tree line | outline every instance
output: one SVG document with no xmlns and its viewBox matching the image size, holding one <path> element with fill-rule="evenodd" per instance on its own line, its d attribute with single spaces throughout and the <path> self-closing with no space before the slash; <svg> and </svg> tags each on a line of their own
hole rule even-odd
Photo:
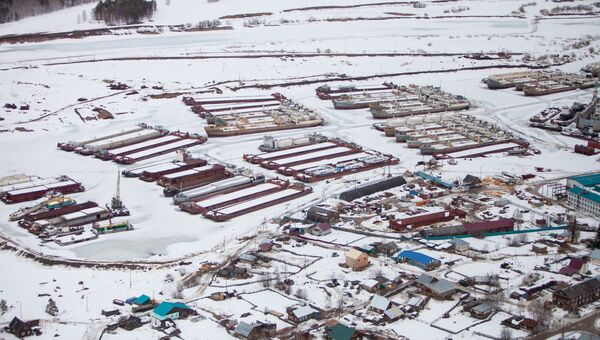
<svg viewBox="0 0 600 340">
<path fill-rule="evenodd" d="M 38 15 L 60 10 L 65 8 L 93 2 L 98 0 L 0 0 L 0 23 L 16 21 L 26 17 Z"/>
<path fill-rule="evenodd" d="M 144 19 L 151 17 L 156 9 L 156 0 L 100 0 L 94 9 L 93 15 L 96 20 L 102 20 L 109 25 L 137 23 Z M 2 23 L 19 20 L 23 18 L 47 13 L 75 6 L 98 1 L 99 0 L 0 0 L 0 23 Z"/>
<path fill-rule="evenodd" d="M 151 17 L 156 9 L 156 1 L 138 0 L 101 0 L 93 10 L 93 15 L 96 20 L 103 20 L 107 25 L 128 24 L 137 23 L 147 18 Z"/>
</svg>

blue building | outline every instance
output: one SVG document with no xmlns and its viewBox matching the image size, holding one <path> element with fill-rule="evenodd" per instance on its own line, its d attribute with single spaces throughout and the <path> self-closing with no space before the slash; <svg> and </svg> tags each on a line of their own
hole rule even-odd
<svg viewBox="0 0 600 340">
<path fill-rule="evenodd" d="M 447 189 L 451 189 L 455 187 L 456 186 L 452 183 L 444 181 L 441 179 L 435 176 L 426 173 L 421 171 L 417 171 L 415 174 L 425 180 L 433 182 L 434 184 L 442 187 Z"/>
<path fill-rule="evenodd" d="M 175 302 L 163 302 L 153 309 L 153 316 L 157 319 L 161 321 L 167 319 L 176 320 L 174 319 L 184 318 L 188 316 L 197 313 L 192 309 L 183 303 Z"/>
<path fill-rule="evenodd" d="M 149 296 L 143 294 L 138 297 L 131 300 L 131 303 L 140 306 L 145 305 L 149 303 L 150 303 L 151 299 Z"/>
<path fill-rule="evenodd" d="M 396 255 L 396 260 L 399 262 L 406 262 L 410 264 L 420 268 L 424 270 L 433 270 L 441 265 L 441 261 L 424 254 L 414 251 L 403 251 Z"/>
<path fill-rule="evenodd" d="M 598 217 L 600 217 L 600 173 L 572 177 L 567 179 L 567 187 L 569 188 L 567 191 L 568 204 L 575 209 L 579 210 L 584 213 Z"/>
</svg>

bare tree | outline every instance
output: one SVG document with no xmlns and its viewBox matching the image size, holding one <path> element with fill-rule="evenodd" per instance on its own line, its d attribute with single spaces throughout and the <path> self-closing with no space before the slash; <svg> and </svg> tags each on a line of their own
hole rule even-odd
<svg viewBox="0 0 600 340">
<path fill-rule="evenodd" d="M 262 280 L 262 286 L 266 288 L 272 287 L 271 286 L 271 275 L 268 273 L 262 275 L 260 280 Z"/>
<path fill-rule="evenodd" d="M 83 22 L 87 22 L 87 11 L 85 10 L 83 10 L 81 14 L 81 17 Z"/>
<path fill-rule="evenodd" d="M 540 326 L 540 330 L 545 329 L 551 317 L 549 310 L 544 307 L 544 303 L 539 299 L 536 299 L 529 304 L 527 308 L 531 315 L 533 319 L 537 320 Z"/>
<path fill-rule="evenodd" d="M 173 298 L 176 299 L 182 299 L 183 297 L 183 292 L 184 288 L 182 283 L 180 282 L 178 283 L 177 283 L 173 292 Z"/>
<path fill-rule="evenodd" d="M 298 288 L 296 291 L 295 296 L 300 299 L 306 299 L 307 294 L 303 288 Z"/>
<path fill-rule="evenodd" d="M 505 327 L 506 328 L 503 328 L 500 335 L 500 339 L 503 340 L 509 340 L 513 339 L 512 332 L 513 331 L 509 328 Z"/>
</svg>

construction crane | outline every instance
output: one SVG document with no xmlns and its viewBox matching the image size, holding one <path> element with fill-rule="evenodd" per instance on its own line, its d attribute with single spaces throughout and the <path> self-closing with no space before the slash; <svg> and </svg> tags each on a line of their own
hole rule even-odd
<svg viewBox="0 0 600 340">
<path fill-rule="evenodd" d="M 111 200 L 111 205 L 109 209 L 112 212 L 113 216 L 127 216 L 130 214 L 128 209 L 126 208 L 121 199 L 120 194 L 120 181 L 121 175 L 119 171 L 118 172 L 116 190 L 115 194 Z"/>
</svg>

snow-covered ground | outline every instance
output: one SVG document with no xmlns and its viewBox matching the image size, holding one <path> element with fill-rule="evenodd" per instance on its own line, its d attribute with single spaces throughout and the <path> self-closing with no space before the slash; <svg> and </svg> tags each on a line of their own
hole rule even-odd
<svg viewBox="0 0 600 340">
<path fill-rule="evenodd" d="M 484 52 L 530 53 L 535 59 L 547 54 L 571 55 L 574 61 L 556 68 L 573 73 L 588 63 L 599 60 L 598 17 L 564 17 L 536 20 L 540 10 L 557 6 L 551 2 L 539 2 L 519 14 L 511 13 L 528 1 L 428 2 L 424 9 L 405 4 L 383 4 L 355 7 L 350 6 L 381 2 L 376 0 L 345 0 L 275 1 L 221 0 L 214 3 L 192 0 L 158 0 L 158 10 L 149 25 L 178 25 L 230 15 L 266 12 L 252 28 L 246 18 L 220 20 L 232 30 L 201 32 L 164 32 L 160 34 L 139 34 L 133 29 L 123 34 L 0 45 L 0 104 L 30 105 L 30 110 L 0 109 L 0 177 L 23 173 L 45 177 L 67 175 L 85 185 L 87 191 L 70 196 L 81 202 L 91 200 L 104 206 L 114 194 L 118 171 L 173 158 L 170 154 L 127 167 L 57 150 L 56 142 L 85 139 L 141 123 L 203 134 L 206 123 L 181 102 L 182 94 L 193 94 L 216 85 L 228 95 L 261 95 L 278 92 L 318 112 L 326 121 L 325 126 L 295 131 L 272 132 L 275 137 L 317 132 L 400 158 L 400 165 L 312 184 L 313 194 L 221 223 L 180 211 L 162 193 L 162 187 L 135 179 L 121 178 L 121 195 L 130 212 L 134 231 L 106 235 L 89 242 L 64 247 L 43 242 L 7 219 L 9 214 L 30 203 L 0 206 L 0 233 L 14 245 L 41 255 L 91 261 L 133 261 L 147 264 L 148 270 L 47 267 L 4 250 L 0 252 L 0 267 L 10 269 L 11 279 L 0 279 L 0 297 L 7 300 L 10 312 L 0 316 L 0 325 L 15 316 L 43 319 L 44 339 L 58 335 L 71 339 L 97 338 L 109 319 L 100 316 L 100 309 L 111 308 L 111 299 L 146 294 L 162 300 L 173 299 L 176 283 L 164 282 L 168 273 L 180 281 L 182 276 L 174 267 L 155 264 L 164 261 L 192 260 L 186 271 L 194 272 L 202 261 L 222 262 L 245 246 L 256 248 L 256 243 L 242 241 L 243 237 L 278 233 L 276 225 L 267 223 L 273 218 L 290 215 L 359 183 L 382 177 L 387 170 L 395 174 L 422 169 L 416 163 L 429 159 L 375 130 L 369 110 L 335 111 L 331 102 L 318 99 L 313 90 L 333 76 L 375 77 L 364 82 L 442 86 L 442 90 L 467 97 L 475 104 L 469 113 L 494 123 L 528 140 L 542 154 L 524 157 L 499 154 L 442 164 L 436 172 L 449 182 L 470 174 L 486 177 L 506 171 L 518 175 L 535 172 L 535 166 L 551 170 L 537 174 L 536 182 L 600 169 L 598 159 L 572 153 L 573 146 L 581 141 L 528 126 L 530 116 L 548 107 L 570 105 L 573 101 L 590 102 L 592 90 L 578 90 L 540 97 L 527 97 L 511 89 L 490 91 L 480 80 L 492 74 L 511 71 L 502 69 L 454 69 L 522 64 L 522 54 L 513 55 L 510 60 L 476 60 L 464 58 L 462 54 Z M 340 268 L 346 248 L 384 239 L 336 230 L 320 239 L 335 245 L 285 246 L 271 255 L 280 260 L 250 270 L 255 274 L 235 288 L 241 297 L 216 302 L 203 297 L 232 283 L 217 277 L 205 291 L 196 287 L 185 289 L 184 295 L 206 320 L 177 322 L 185 338 L 224 338 L 230 336 L 213 318 L 213 313 L 241 320 L 275 322 L 279 329 L 290 326 L 288 320 L 264 313 L 266 308 L 285 314 L 285 308 L 297 303 L 298 288 L 306 293 L 304 300 L 323 308 L 346 304 L 361 310 L 373 294 L 337 288 L 323 290 L 323 282 L 371 279 L 380 274 L 393 279 L 401 272 L 418 275 L 424 271 L 383 258 L 371 259 L 372 266 L 361 273 Z M 498 261 L 510 258 L 524 273 L 544 264 L 545 258 L 559 259 L 555 249 L 545 256 L 531 256 L 531 245 L 514 245 L 510 238 L 500 236 L 469 240 L 472 251 L 462 255 L 427 249 L 413 243 L 399 243 L 400 249 L 416 249 L 443 262 L 444 266 L 434 273 L 455 281 L 465 276 L 495 274 L 506 280 L 507 294 L 518 288 L 525 275 L 499 268 Z M 457 331 L 477 322 L 459 308 L 447 319 L 441 317 L 452 305 L 432 300 L 417 319 L 405 319 L 380 328 L 410 338 L 444 339 L 451 334 L 428 325 L 432 324 Z M 93 3 L 0 25 L 0 35 L 66 31 L 106 27 L 90 18 Z M 258 154 L 263 134 L 208 139 L 208 143 L 189 149 L 196 156 L 265 173 L 269 177 L 282 176 L 242 160 L 243 154 Z M 288 272 L 296 284 L 288 297 L 254 282 L 266 271 Z M 500 335 L 506 312 L 499 312 L 490 320 L 452 337 L 464 339 Z M 158 333 L 145 326 L 131 333 L 105 334 L 108 339 L 156 338 Z M 82 121 L 74 109 L 88 116 L 96 106 L 112 112 L 116 119 Z M 44 312 L 48 297 L 56 301 L 60 313 L 54 320 Z M 136 94 L 107 89 L 108 81 L 127 83 Z M 343 317 L 363 327 L 373 327 L 349 313 Z M 543 279 L 573 280 L 558 274 L 544 272 Z M 167 100 L 151 98 L 164 92 L 181 94 Z M 317 79 L 315 84 L 289 86 L 285 83 Z M 564 211 L 557 205 L 540 209 L 551 213 Z M 88 21 L 77 23 L 77 14 L 87 11 Z M 590 45 L 576 48 L 573 44 L 585 37 Z M 342 8 L 290 9 L 315 6 L 346 6 Z M 486 252 L 483 260 L 473 261 L 472 253 Z M 528 236 L 527 243 L 546 235 L 541 233 Z M 515 304 L 504 308 L 517 314 Z M 511 216 L 517 208 L 511 207 L 506 214 Z M 274 85 L 268 89 L 259 89 L 260 85 Z M 552 266 L 557 271 L 564 261 Z M 458 12 L 460 5 L 470 9 Z M 456 260 L 451 269 L 445 265 Z"/>
</svg>

